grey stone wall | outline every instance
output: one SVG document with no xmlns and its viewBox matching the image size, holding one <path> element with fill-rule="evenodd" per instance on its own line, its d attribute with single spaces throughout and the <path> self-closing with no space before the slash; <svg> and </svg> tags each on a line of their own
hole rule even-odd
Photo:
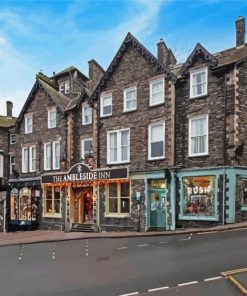
<svg viewBox="0 0 247 296">
<path fill-rule="evenodd" d="M 8 175 L 8 130 L 9 129 L 0 127 L 0 151 L 4 151 L 3 152 L 4 168 L 3 173 L 4 180 L 4 184 L 6 184 Z"/>
</svg>

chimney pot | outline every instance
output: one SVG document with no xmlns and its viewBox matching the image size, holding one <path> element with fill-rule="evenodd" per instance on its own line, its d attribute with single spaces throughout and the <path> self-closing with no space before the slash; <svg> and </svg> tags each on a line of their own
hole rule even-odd
<svg viewBox="0 0 247 296">
<path fill-rule="evenodd" d="M 11 101 L 7 101 L 6 104 L 6 109 L 7 117 L 12 117 L 12 115 L 13 103 Z"/>
<path fill-rule="evenodd" d="M 235 22 L 236 30 L 236 47 L 240 47 L 245 45 L 245 18 L 243 16 L 239 16 Z"/>
</svg>

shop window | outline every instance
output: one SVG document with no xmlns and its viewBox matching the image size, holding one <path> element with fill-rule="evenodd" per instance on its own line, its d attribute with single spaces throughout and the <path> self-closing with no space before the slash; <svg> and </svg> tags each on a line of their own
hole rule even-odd
<svg viewBox="0 0 247 296">
<path fill-rule="evenodd" d="M 31 190 L 28 188 L 22 188 L 19 192 L 19 220 L 31 220 L 32 205 L 31 204 Z"/>
<path fill-rule="evenodd" d="M 107 185 L 107 189 L 108 207 L 107 214 L 112 215 L 130 214 L 130 188 L 129 183 L 109 183 L 108 187 Z"/>
<path fill-rule="evenodd" d="M 165 154 L 165 126 L 164 122 L 159 122 L 157 123 L 153 123 L 149 125 L 149 146 L 148 159 L 151 160 L 161 159 L 164 158 Z"/>
<path fill-rule="evenodd" d="M 189 156 L 196 156 L 207 155 L 208 153 L 208 115 L 202 115 L 204 116 L 200 116 L 194 117 L 189 119 Z"/>
<path fill-rule="evenodd" d="M 241 204 L 241 210 L 247 210 L 247 180 L 243 180 L 242 183 L 242 189 Z"/>
<path fill-rule="evenodd" d="M 61 217 L 61 187 L 57 186 L 52 187 L 50 186 L 49 186 L 45 188 L 44 193 L 44 216 Z"/>
<path fill-rule="evenodd" d="M 164 78 L 157 80 L 155 80 L 150 82 L 150 106 L 158 105 L 159 104 L 164 103 L 165 99 L 164 88 Z"/>
<path fill-rule="evenodd" d="M 201 176 L 199 177 L 184 177 L 182 180 L 183 187 L 182 206 L 182 215 L 186 217 L 187 216 L 192 218 L 194 217 L 198 218 L 202 217 L 215 217 L 216 215 L 215 187 L 215 176 Z"/>
<path fill-rule="evenodd" d="M 130 131 L 129 129 L 125 129 L 123 130 L 111 131 L 107 133 L 107 163 L 111 164 L 118 163 L 122 163 L 129 162 L 130 160 Z"/>
<path fill-rule="evenodd" d="M 131 88 L 124 89 L 124 112 L 132 111 L 137 109 L 137 87 L 135 86 L 133 87 L 129 87 Z"/>
<path fill-rule="evenodd" d="M 10 196 L 10 219 L 13 220 L 18 220 L 19 216 L 19 210 L 18 203 L 19 205 L 18 196 L 18 190 L 15 188 L 14 187 L 11 191 Z"/>
</svg>

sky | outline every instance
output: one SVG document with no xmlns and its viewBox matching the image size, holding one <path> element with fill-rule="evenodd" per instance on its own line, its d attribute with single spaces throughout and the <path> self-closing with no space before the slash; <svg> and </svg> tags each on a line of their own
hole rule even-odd
<svg viewBox="0 0 247 296">
<path fill-rule="evenodd" d="M 49 76 L 66 68 L 73 65 L 88 76 L 88 61 L 94 58 L 106 70 L 128 32 L 132 33 L 145 47 L 155 55 L 157 51 L 156 45 L 160 38 L 163 38 L 168 47 L 172 49 L 178 62 L 184 62 L 195 46 L 198 41 L 212 53 L 235 46 L 235 21 L 239 15 L 247 17 L 247 0 L 199 0 L 195 1 L 185 0 L 77 0 L 74 1 L 56 0 L 25 0 L 0 0 L 0 115 L 6 115 L 6 101 L 11 100 L 14 105 L 13 112 L 14 116 L 18 116 L 35 82 L 35 76 L 40 71 Z"/>
</svg>

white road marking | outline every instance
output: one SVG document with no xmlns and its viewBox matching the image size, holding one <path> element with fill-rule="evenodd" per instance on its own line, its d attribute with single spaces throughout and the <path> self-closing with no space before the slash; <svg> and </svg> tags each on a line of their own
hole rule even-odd
<svg viewBox="0 0 247 296">
<path fill-rule="evenodd" d="M 191 240 L 192 236 L 192 233 L 191 233 L 188 238 L 183 239 L 179 239 L 179 241 L 186 241 Z"/>
<path fill-rule="evenodd" d="M 149 245 L 147 244 L 143 244 L 141 245 L 136 246 L 138 247 L 145 247 Z"/>
<path fill-rule="evenodd" d="M 19 256 L 19 261 L 21 261 L 23 256 L 24 246 L 24 245 L 23 243 L 20 247 Z"/>
<path fill-rule="evenodd" d="M 184 286 L 189 285 L 196 284 L 199 282 L 197 281 L 193 281 L 191 282 L 190 282 L 178 284 L 178 286 Z"/>
<path fill-rule="evenodd" d="M 123 247 L 119 247 L 116 249 L 120 250 L 129 248 L 125 246 Z"/>
<path fill-rule="evenodd" d="M 88 256 L 89 254 L 88 240 L 89 239 L 86 239 L 85 244 L 85 255 Z"/>
<path fill-rule="evenodd" d="M 118 296 L 126 296 L 137 295 L 140 293 L 138 292 L 134 292 L 132 293 L 122 294 Z"/>
<path fill-rule="evenodd" d="M 52 260 L 55 260 L 55 243 L 53 243 L 52 256 Z"/>
<path fill-rule="evenodd" d="M 156 288 L 150 289 L 149 288 L 148 292 L 152 292 L 166 289 L 169 289 L 169 286 L 165 286 L 163 287 Z"/>
<path fill-rule="evenodd" d="M 157 244 L 167 244 L 169 242 L 160 242 Z"/>
<path fill-rule="evenodd" d="M 221 279 L 223 278 L 220 276 L 216 276 L 218 277 L 215 277 L 204 279 L 205 282 L 210 281 Z"/>
</svg>

